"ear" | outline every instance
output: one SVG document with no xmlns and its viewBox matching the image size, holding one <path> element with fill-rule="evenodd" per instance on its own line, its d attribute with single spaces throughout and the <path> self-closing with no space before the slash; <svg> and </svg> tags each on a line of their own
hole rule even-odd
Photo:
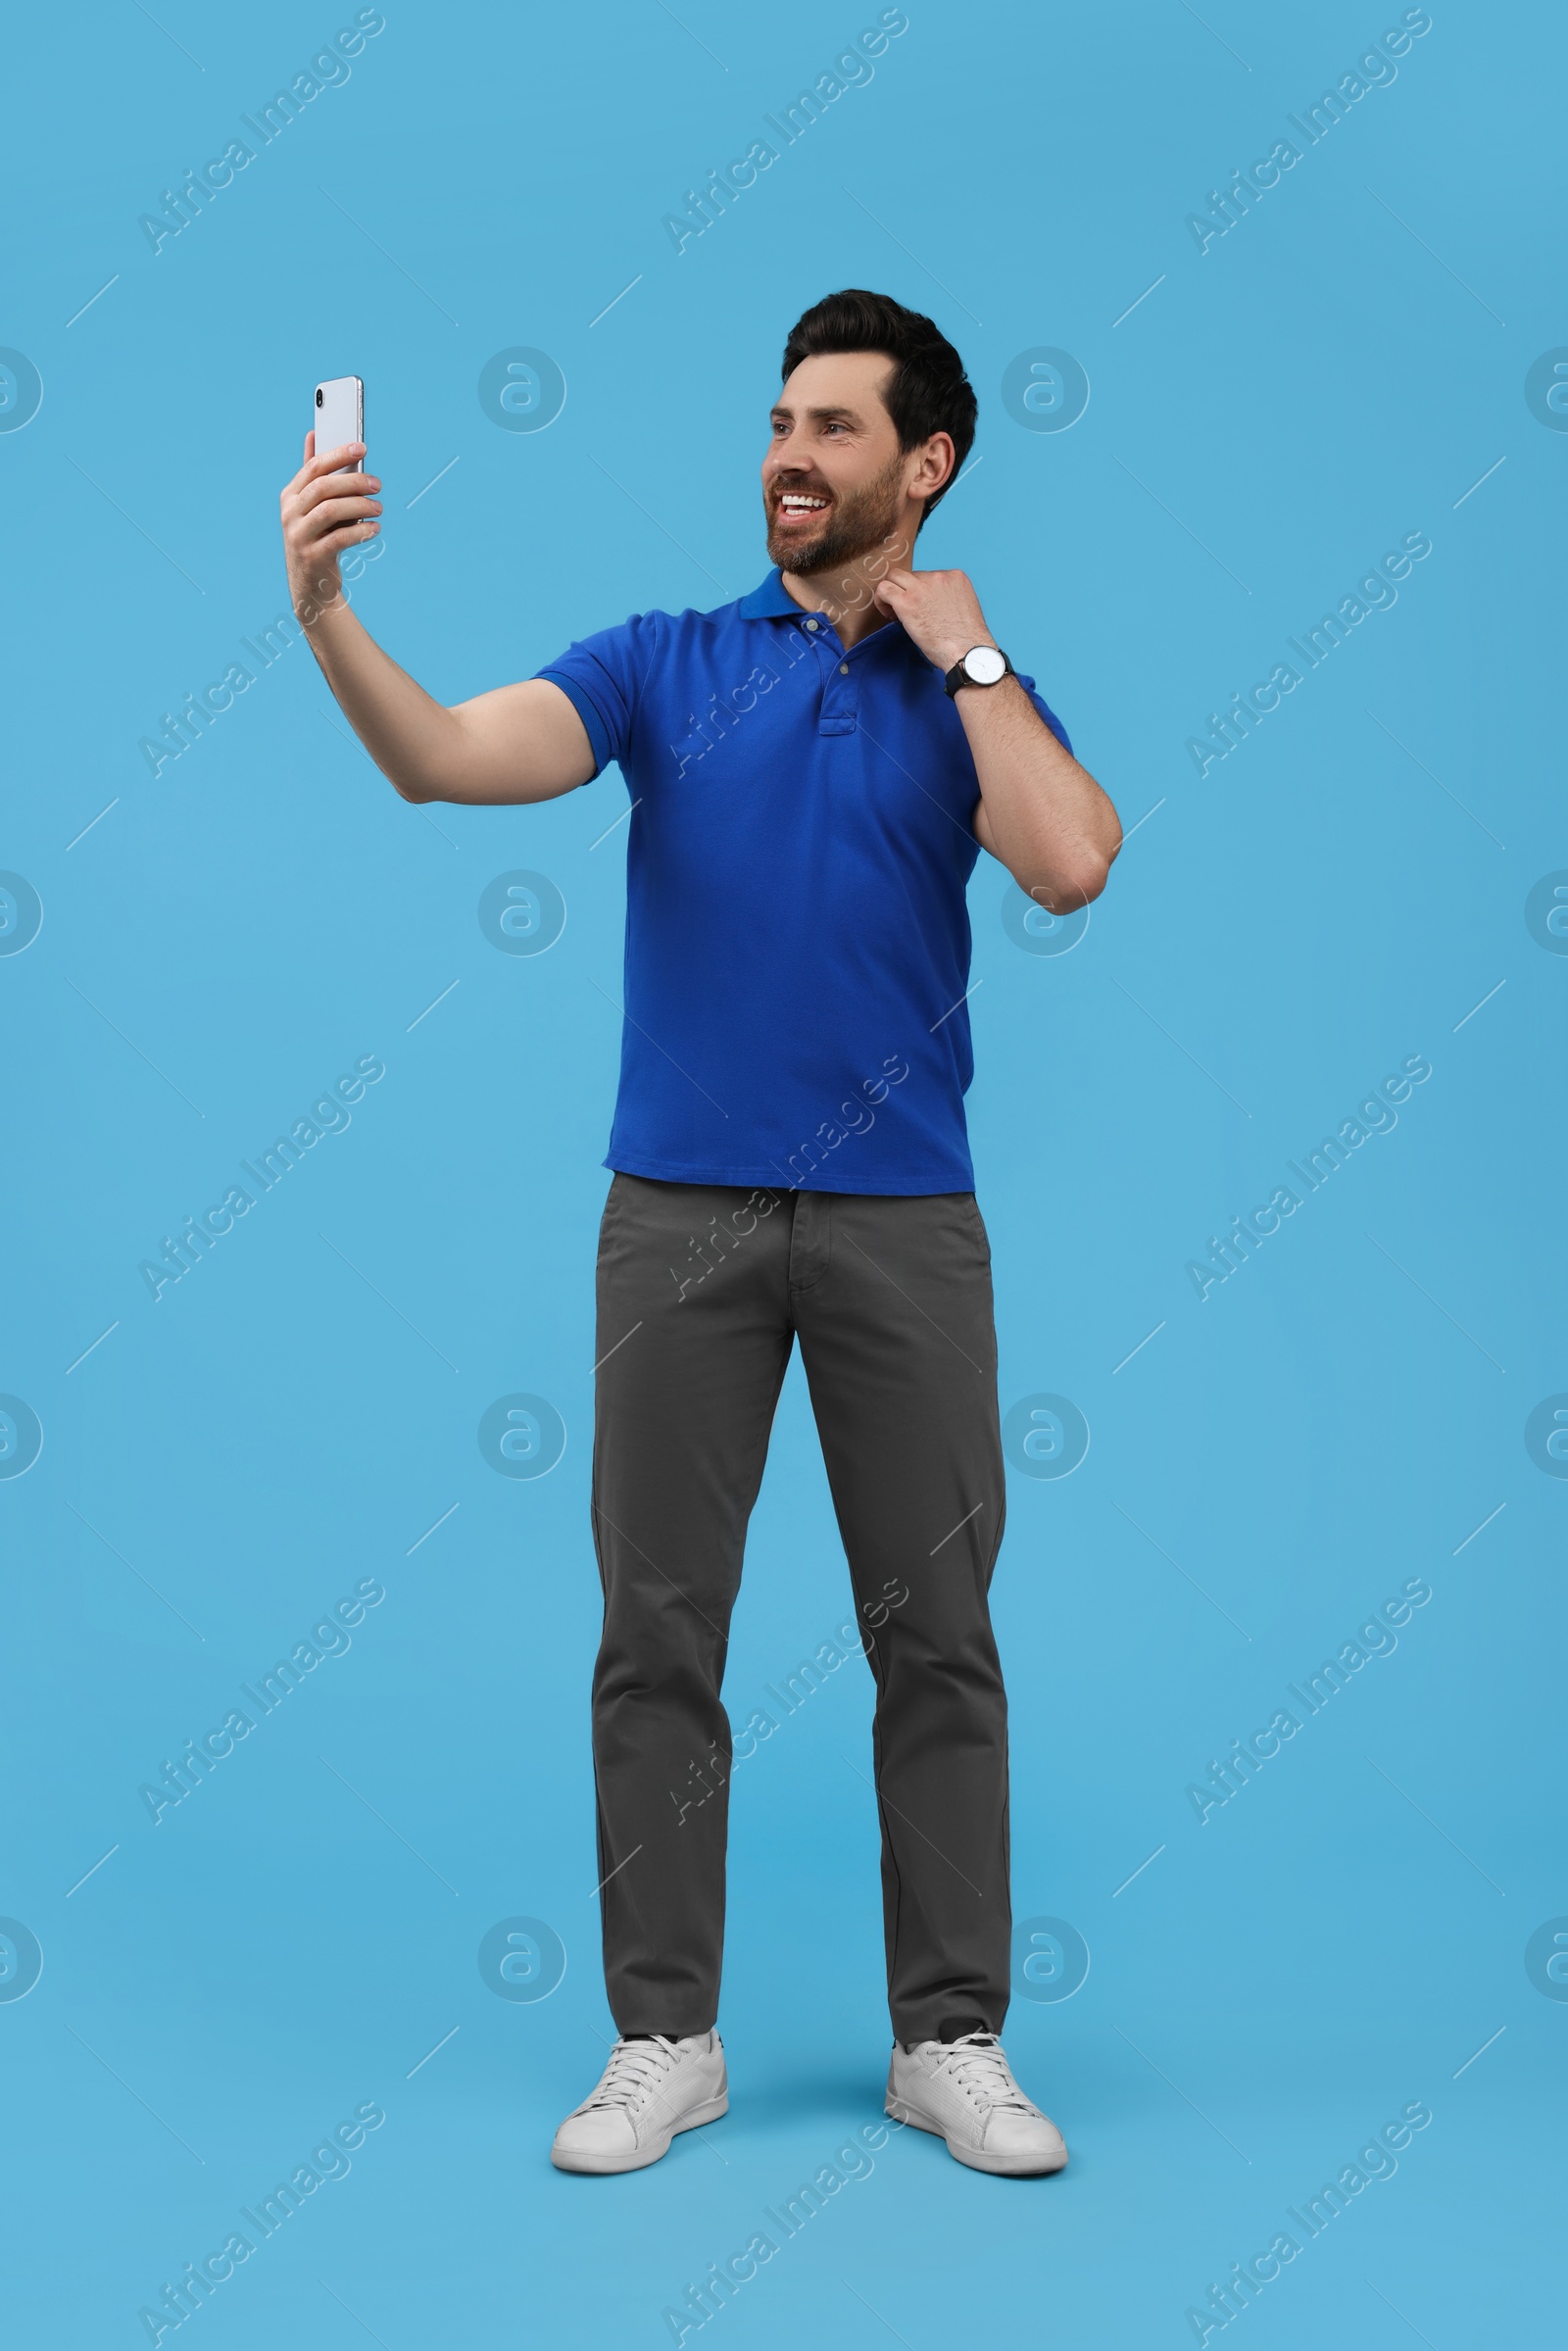
<svg viewBox="0 0 1568 2351">
<path fill-rule="evenodd" d="M 956 466 L 956 449 L 952 436 L 944 430 L 931 435 L 923 447 L 908 485 L 908 495 L 928 501 L 950 481 Z"/>
</svg>

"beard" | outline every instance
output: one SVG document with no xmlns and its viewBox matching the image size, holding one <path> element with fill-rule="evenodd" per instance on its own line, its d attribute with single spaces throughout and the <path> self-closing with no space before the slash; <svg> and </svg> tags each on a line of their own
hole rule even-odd
<svg viewBox="0 0 1568 2351">
<path fill-rule="evenodd" d="M 798 576 L 810 577 L 850 563 L 894 538 L 904 506 L 901 479 L 905 458 L 901 451 L 882 473 L 856 490 L 835 496 L 814 534 L 786 534 L 775 530 L 773 499 L 781 493 L 782 483 L 768 495 L 767 552 L 774 564 Z M 812 486 L 808 494 L 821 494 Z"/>
</svg>

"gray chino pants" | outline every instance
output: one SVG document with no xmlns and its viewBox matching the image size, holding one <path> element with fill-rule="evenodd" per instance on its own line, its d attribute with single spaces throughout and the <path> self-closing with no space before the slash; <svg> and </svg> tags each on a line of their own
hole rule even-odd
<svg viewBox="0 0 1568 2351">
<path fill-rule="evenodd" d="M 730 1728 L 720 1697 L 730 1616 L 781 1381 L 798 1336 L 876 1690 L 874 1740 L 890 2009 L 899 2039 L 937 2038 L 945 2025 L 1001 2030 L 1008 1999 L 1010 1932 L 1005 1699 L 987 1598 L 1004 1509 L 989 1246 L 972 1194 L 876 1197 L 663 1183 L 616 1173 L 606 1205 L 600 1242 L 593 1513 L 606 1611 L 592 1702 L 608 2000 L 620 2033 L 703 2033 L 715 2024 L 722 1958 Z M 909 1597 L 886 1608 L 888 1587 Z"/>
</svg>

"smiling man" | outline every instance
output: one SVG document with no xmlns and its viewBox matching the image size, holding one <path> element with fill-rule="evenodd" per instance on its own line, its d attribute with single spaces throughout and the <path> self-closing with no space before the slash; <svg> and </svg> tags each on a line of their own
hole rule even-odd
<svg viewBox="0 0 1568 2351">
<path fill-rule="evenodd" d="M 537 676 L 443 709 L 375 646 L 340 595 L 340 553 L 379 530 L 375 477 L 328 470 L 364 450 L 313 451 L 281 499 L 293 600 L 332 691 L 371 755 L 406 800 L 516 805 L 561 796 L 618 762 L 630 795 L 624 1030 L 599 1256 L 593 1521 L 606 1611 L 592 1697 L 606 1982 L 619 2036 L 601 2082 L 558 2131 L 552 2158 L 563 2170 L 615 2174 L 658 2161 L 674 2135 L 728 2111 L 718 2032 L 731 1730 L 720 1696 L 731 1608 L 782 1378 L 798 1339 L 876 1686 L 874 1751 L 893 2050 L 886 2108 L 981 2172 L 1037 2176 L 1066 2163 L 1060 2134 L 1015 2082 L 998 2037 L 1009 1997 L 1006 1704 L 987 1602 L 1004 1508 L 989 1245 L 974 1196 L 962 1100 L 971 1077 L 966 884 L 982 847 L 1054 912 L 1076 910 L 1100 893 L 1122 838 L 1114 811 L 1044 702 L 997 645 L 966 575 L 911 567 L 916 535 L 971 448 L 977 404 L 957 354 L 930 320 L 882 296 L 851 289 L 817 303 L 791 330 L 761 475 L 771 571 L 752 593 L 710 613 L 651 612 L 574 645 Z"/>
</svg>

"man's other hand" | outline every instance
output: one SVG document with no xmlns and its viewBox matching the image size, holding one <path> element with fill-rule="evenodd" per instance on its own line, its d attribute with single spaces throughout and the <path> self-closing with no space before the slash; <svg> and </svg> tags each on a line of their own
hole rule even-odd
<svg viewBox="0 0 1568 2351">
<path fill-rule="evenodd" d="M 878 583 L 873 596 L 878 607 L 899 621 L 923 655 L 945 673 L 975 645 L 995 645 L 971 582 L 960 570 L 894 571 Z"/>
</svg>

